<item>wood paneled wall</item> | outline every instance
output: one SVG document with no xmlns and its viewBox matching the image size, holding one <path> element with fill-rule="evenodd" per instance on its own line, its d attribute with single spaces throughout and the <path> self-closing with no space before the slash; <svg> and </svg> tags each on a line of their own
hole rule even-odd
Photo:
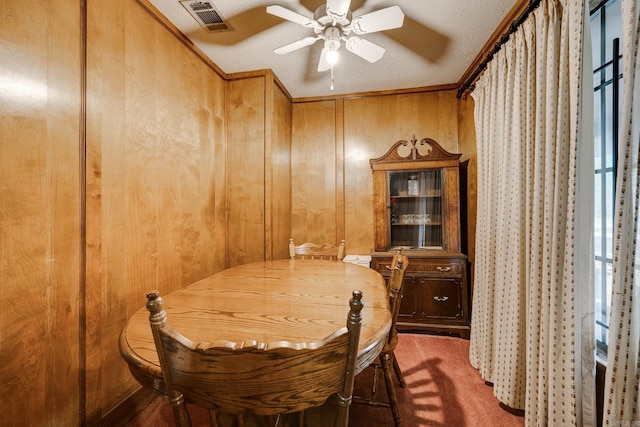
<svg viewBox="0 0 640 427">
<path fill-rule="evenodd" d="M 78 385 L 81 379 L 79 337 L 80 223 L 80 137 L 81 31 L 79 2 L 70 0 L 54 0 L 36 5 L 19 0 L 0 0 L 0 355 L 0 383 L 2 387 L 0 402 L 0 425 L 51 425 L 62 426 L 75 424 L 81 405 Z"/>
<path fill-rule="evenodd" d="M 432 137 L 450 151 L 473 151 L 472 104 L 456 100 L 454 90 L 345 97 L 327 100 L 293 101 L 269 70 L 238 76 L 223 75 L 149 12 L 150 7 L 144 0 L 54 0 L 34 6 L 17 0 L 0 0 L 0 259 L 0 353 L 10 356 L 0 364 L 0 382 L 5 389 L 0 404 L 0 425 L 92 425 L 118 419 L 111 411 L 139 389 L 118 353 L 118 334 L 132 313 L 145 305 L 145 293 L 155 288 L 164 294 L 229 266 L 258 260 L 288 257 L 287 239 L 331 242 L 346 238 L 348 254 L 369 254 L 373 244 L 372 186 L 369 159 L 383 155 L 397 139 Z"/>
<path fill-rule="evenodd" d="M 99 420 L 112 406 L 139 386 L 129 373 L 118 352 L 118 336 L 126 320 L 146 303 L 145 294 L 154 289 L 167 293 L 221 270 L 225 267 L 226 163 L 224 80 L 176 39 L 136 2 L 125 0 L 100 1 L 94 0 L 88 2 L 87 69 L 87 328 L 87 420 Z"/>
<path fill-rule="evenodd" d="M 268 72 L 231 80 L 227 83 L 227 126 L 228 178 L 227 192 L 228 206 L 227 267 L 268 259 L 286 258 L 288 254 L 288 245 L 291 213 L 291 159 L 290 155 L 291 135 L 291 101 L 276 82 L 273 75 Z"/>
<path fill-rule="evenodd" d="M 370 254 L 373 248 L 373 226 L 372 175 L 369 159 L 381 156 L 398 140 L 429 137 L 436 140 L 448 151 L 459 152 L 458 123 L 458 100 L 454 89 L 438 91 L 348 98 L 322 101 L 293 103 L 292 142 L 292 234 L 296 241 L 335 242 L 344 238 L 347 243 L 347 254 Z"/>
<path fill-rule="evenodd" d="M 230 81 L 227 85 L 227 116 L 228 120 L 227 135 L 227 149 L 229 165 L 227 194 L 229 198 L 228 213 L 229 226 L 227 240 L 226 265 L 233 266 L 265 259 L 264 237 L 265 233 L 265 195 L 264 188 L 265 166 L 265 82 L 264 75 L 252 78 Z"/>
<path fill-rule="evenodd" d="M 298 245 L 305 242 L 328 243 L 336 243 L 344 238 L 344 225 L 338 225 L 344 219 L 344 212 L 338 210 L 336 196 L 340 191 L 337 176 L 343 165 L 339 160 L 343 153 L 343 148 L 336 141 L 336 115 L 342 100 L 329 100 L 325 101 L 294 104 L 292 118 L 292 150 L 291 154 L 292 174 L 292 209 L 291 236 Z"/>
<path fill-rule="evenodd" d="M 266 138 L 265 161 L 267 167 L 265 175 L 265 192 L 267 199 L 265 206 L 265 259 L 280 259 L 289 258 L 288 241 L 291 235 L 292 189 L 291 160 L 291 140 L 292 104 L 289 96 L 276 82 L 272 75 L 267 77 L 266 115 Z"/>
</svg>

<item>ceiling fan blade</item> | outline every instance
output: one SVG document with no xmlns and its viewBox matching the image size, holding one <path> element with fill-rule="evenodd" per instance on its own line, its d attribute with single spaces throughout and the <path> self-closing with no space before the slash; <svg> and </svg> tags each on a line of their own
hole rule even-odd
<svg viewBox="0 0 640 427">
<path fill-rule="evenodd" d="M 305 27 L 312 28 L 315 26 L 315 21 L 312 19 L 304 16 L 281 6 L 277 5 L 271 5 L 266 8 L 267 13 L 277 16 L 284 19 L 301 25 Z"/>
<path fill-rule="evenodd" d="M 318 72 L 322 72 L 326 71 L 331 68 L 331 66 L 327 60 L 326 55 L 329 49 L 325 47 L 326 48 L 323 48 L 321 52 L 317 70 Z"/>
<path fill-rule="evenodd" d="M 319 38 L 310 36 L 278 48 L 274 49 L 274 53 L 279 54 L 286 54 L 307 46 L 312 45 Z"/>
<path fill-rule="evenodd" d="M 327 0 L 326 5 L 326 12 L 330 17 L 338 19 L 342 18 L 346 18 L 349 11 L 351 0 Z"/>
<path fill-rule="evenodd" d="M 347 40 L 345 45 L 348 50 L 357 55 L 361 57 L 371 63 L 373 63 L 381 59 L 385 52 L 385 49 L 378 45 L 362 38 L 356 36 L 352 36 Z"/>
<path fill-rule="evenodd" d="M 403 25 L 404 17 L 405 16 L 399 6 L 396 5 L 389 7 L 360 16 L 353 19 L 351 25 L 352 30 L 357 34 L 364 34 L 392 29 L 401 27 Z"/>
</svg>

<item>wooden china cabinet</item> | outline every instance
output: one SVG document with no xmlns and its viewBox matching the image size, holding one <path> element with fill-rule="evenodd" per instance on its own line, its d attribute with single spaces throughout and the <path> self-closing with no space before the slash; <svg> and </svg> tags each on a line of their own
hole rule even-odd
<svg viewBox="0 0 640 427">
<path fill-rule="evenodd" d="M 470 331 L 470 313 L 467 277 L 467 257 L 461 251 L 460 190 L 460 155 L 447 152 L 434 140 L 425 138 L 418 142 L 415 137 L 409 141 L 397 141 L 386 154 L 370 161 L 373 177 L 375 243 L 371 266 L 387 278 L 390 274 L 389 269 L 394 251 L 400 247 L 409 258 L 409 265 L 405 275 L 404 295 L 401 305 L 397 326 L 399 330 L 419 330 L 459 335 L 468 339 Z"/>
</svg>

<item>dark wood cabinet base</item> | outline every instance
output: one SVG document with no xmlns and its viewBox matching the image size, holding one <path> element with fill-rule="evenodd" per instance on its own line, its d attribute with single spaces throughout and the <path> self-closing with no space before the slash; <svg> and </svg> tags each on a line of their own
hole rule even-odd
<svg viewBox="0 0 640 427">
<path fill-rule="evenodd" d="M 421 331 L 457 335 L 468 340 L 470 335 L 469 294 L 467 279 L 467 260 L 465 255 L 456 253 L 434 252 L 404 251 L 409 259 L 409 265 L 405 274 L 403 297 L 398 318 L 397 329 L 401 331 Z M 392 257 L 391 253 L 382 252 L 372 254 L 372 260 L 371 267 L 388 279 Z"/>
<path fill-rule="evenodd" d="M 408 333 L 413 332 L 424 332 L 432 334 L 458 336 L 464 339 L 470 339 L 470 326 L 444 326 L 436 324 L 421 323 L 397 322 L 397 330 L 400 332 L 404 332 Z"/>
</svg>

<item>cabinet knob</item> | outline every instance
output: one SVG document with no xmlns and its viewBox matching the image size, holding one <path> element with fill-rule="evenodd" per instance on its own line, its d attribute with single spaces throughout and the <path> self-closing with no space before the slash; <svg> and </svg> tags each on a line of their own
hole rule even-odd
<svg viewBox="0 0 640 427">
<path fill-rule="evenodd" d="M 449 266 L 439 266 L 435 267 L 441 272 L 447 272 L 451 270 L 451 267 Z"/>
<path fill-rule="evenodd" d="M 441 296 L 443 297 L 438 296 L 434 296 L 433 299 L 439 302 L 444 302 L 448 300 L 450 298 L 447 296 Z"/>
</svg>

